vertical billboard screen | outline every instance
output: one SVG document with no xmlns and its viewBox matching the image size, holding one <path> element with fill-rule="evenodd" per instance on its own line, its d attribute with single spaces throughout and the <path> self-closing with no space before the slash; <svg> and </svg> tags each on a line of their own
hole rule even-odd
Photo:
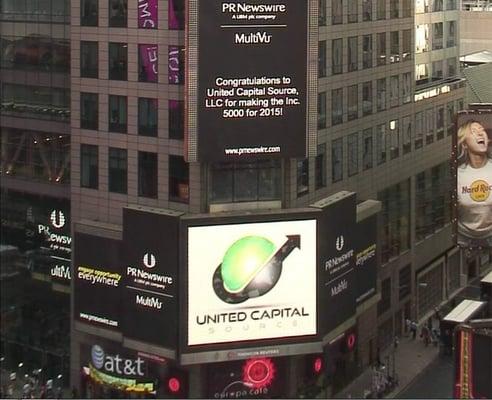
<svg viewBox="0 0 492 400">
<path fill-rule="evenodd" d="M 356 258 L 355 262 L 356 276 L 356 305 L 366 300 L 376 294 L 377 278 L 377 261 L 376 252 L 377 230 L 377 216 L 373 215 L 357 223 L 356 250 Z"/>
<path fill-rule="evenodd" d="M 457 117 L 457 132 L 455 140 L 457 196 L 457 242 L 460 246 L 469 248 L 484 247 L 492 247 L 492 131 L 492 112 L 474 111 L 465 111 L 459 113 Z"/>
<path fill-rule="evenodd" d="M 226 343 L 229 348 L 232 342 L 317 335 L 316 248 L 316 219 L 309 219 L 205 225 L 201 226 L 188 226 L 187 257 L 187 320 L 188 324 L 186 346 Z"/>
<path fill-rule="evenodd" d="M 198 36 L 197 49 L 189 42 L 190 57 L 196 53 L 197 61 L 196 74 L 188 71 L 188 121 L 193 120 L 187 127 L 196 126 L 198 139 L 198 161 L 238 160 L 265 157 L 306 157 L 308 82 L 308 1 L 278 0 L 266 0 L 258 1 L 216 0 L 198 1 L 194 0 L 188 9 L 197 11 L 188 16 L 189 37 Z"/>
<path fill-rule="evenodd" d="M 122 274 L 119 255 L 121 242 L 117 240 L 75 232 L 74 261 L 74 318 L 79 321 L 110 329 L 120 329 L 120 290 Z"/>
<path fill-rule="evenodd" d="M 355 314 L 356 278 L 355 268 L 356 222 L 356 197 L 354 193 L 323 208 L 319 223 L 318 238 L 320 274 L 319 284 L 320 296 L 320 315 L 324 316 L 320 319 L 321 333 L 326 334 Z"/>
<path fill-rule="evenodd" d="M 124 260 L 123 271 L 122 300 L 122 317 L 123 332 L 126 337 L 170 348 L 174 348 L 176 344 L 177 330 L 177 298 L 178 292 L 177 281 L 179 223 L 179 217 L 160 213 L 124 208 L 123 249 Z"/>
</svg>

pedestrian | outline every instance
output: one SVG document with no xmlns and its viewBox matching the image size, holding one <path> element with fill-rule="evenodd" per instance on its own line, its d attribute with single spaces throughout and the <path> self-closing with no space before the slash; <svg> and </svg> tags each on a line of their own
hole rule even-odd
<svg viewBox="0 0 492 400">
<path fill-rule="evenodd" d="M 427 326 L 423 326 L 421 332 L 421 337 L 423 340 L 426 347 L 429 345 L 430 337 L 430 335 L 429 330 Z"/>
<path fill-rule="evenodd" d="M 417 323 L 414 321 L 412 321 L 410 325 L 410 329 L 412 334 L 412 339 L 416 339 L 417 331 Z"/>
<path fill-rule="evenodd" d="M 427 327 L 429 330 L 430 331 L 431 331 L 433 326 L 432 317 L 429 317 L 427 321 Z"/>
<path fill-rule="evenodd" d="M 408 317 L 405 321 L 405 333 L 406 333 L 405 337 L 409 336 L 410 335 L 410 331 L 411 321 Z"/>
</svg>

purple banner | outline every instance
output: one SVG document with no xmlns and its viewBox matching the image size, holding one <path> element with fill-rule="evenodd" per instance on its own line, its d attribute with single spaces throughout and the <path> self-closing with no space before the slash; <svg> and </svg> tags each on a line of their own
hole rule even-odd
<svg viewBox="0 0 492 400">
<path fill-rule="evenodd" d="M 157 0 L 138 0 L 138 27 L 146 29 L 156 29 L 158 26 Z"/>
<path fill-rule="evenodd" d="M 169 0 L 168 5 L 168 28 L 172 30 L 184 30 L 184 0 Z"/>
<path fill-rule="evenodd" d="M 184 84 L 184 61 L 182 51 L 183 47 L 179 46 L 168 46 L 168 84 Z"/>
<path fill-rule="evenodd" d="M 158 68 L 158 45 L 139 44 L 139 80 L 145 82 L 157 82 Z"/>
</svg>

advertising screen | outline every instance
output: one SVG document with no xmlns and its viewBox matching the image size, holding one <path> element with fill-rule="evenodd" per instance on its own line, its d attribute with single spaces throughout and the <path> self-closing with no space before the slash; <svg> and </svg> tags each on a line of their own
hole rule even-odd
<svg viewBox="0 0 492 400">
<path fill-rule="evenodd" d="M 74 318 L 82 322 L 110 329 L 120 329 L 120 290 L 122 274 L 122 269 L 120 265 L 120 241 L 112 239 L 80 233 L 76 233 L 74 242 L 75 246 L 74 251 Z M 104 249 L 104 251 L 94 251 L 94 249 Z"/>
<path fill-rule="evenodd" d="M 366 300 L 376 294 L 377 278 L 377 264 L 376 251 L 377 229 L 377 216 L 373 215 L 357 223 L 356 250 L 355 271 L 356 269 L 356 303 L 358 304 Z"/>
<path fill-rule="evenodd" d="M 317 334 L 316 245 L 316 219 L 295 220 L 198 226 L 188 226 L 188 256 L 188 302 L 187 307 L 188 321 L 187 346 L 276 338 L 296 337 Z"/>
<path fill-rule="evenodd" d="M 198 159 L 202 161 L 232 160 L 272 157 L 306 157 L 308 63 L 308 1 L 276 0 L 248 1 L 193 1 L 190 10 L 197 9 L 196 22 L 193 13 L 189 18 L 189 27 L 195 27 L 198 39 L 197 62 L 197 74 L 188 72 L 189 82 L 188 115 L 192 120 L 190 126 L 197 126 L 198 148 Z M 193 46 L 189 43 L 189 49 L 193 55 Z"/>
<path fill-rule="evenodd" d="M 175 215 L 169 215 L 140 210 L 124 208 L 123 251 L 124 256 L 122 294 L 122 329 L 125 336 L 131 338 L 169 348 L 174 348 L 176 344 L 177 330 L 177 306 L 178 284 L 177 278 L 178 256 L 179 218 Z"/>
<path fill-rule="evenodd" d="M 492 112 L 466 111 L 458 113 L 457 120 L 456 149 L 457 213 L 457 242 L 460 246 L 469 248 L 478 247 L 492 247 Z"/>
</svg>

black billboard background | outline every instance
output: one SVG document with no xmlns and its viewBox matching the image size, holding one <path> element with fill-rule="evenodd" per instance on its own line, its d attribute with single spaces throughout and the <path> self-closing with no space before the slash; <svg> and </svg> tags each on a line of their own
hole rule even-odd
<svg viewBox="0 0 492 400">
<path fill-rule="evenodd" d="M 356 260 L 355 264 L 356 272 L 356 303 L 358 304 L 366 300 L 377 293 L 377 261 L 376 252 L 377 230 L 377 215 L 373 215 L 357 223 L 356 247 L 355 248 Z"/>
<path fill-rule="evenodd" d="M 177 276 L 178 270 L 179 212 L 172 215 L 126 208 L 123 212 L 124 225 L 123 234 L 123 283 L 121 288 L 122 294 L 122 328 L 124 336 L 169 348 L 175 348 L 177 340 L 177 331 L 178 323 L 177 310 L 178 280 Z M 160 286 L 155 287 L 156 280 L 137 278 L 129 273 L 129 267 L 155 276 Z M 136 304 L 136 295 L 148 305 Z M 150 268 L 144 264 L 155 265 Z"/>
<path fill-rule="evenodd" d="M 121 278 L 122 272 L 120 256 L 121 241 L 77 232 L 74 236 L 74 268 L 73 272 L 74 280 L 74 318 L 82 322 L 110 329 L 120 329 L 120 289 L 122 282 Z"/>
<path fill-rule="evenodd" d="M 306 157 L 307 67 L 307 1 L 264 0 L 261 5 L 275 5 L 282 4 L 286 6 L 286 12 L 267 12 L 276 17 L 272 22 L 263 19 L 258 21 L 236 20 L 232 16 L 246 15 L 256 17 L 266 14 L 255 12 L 237 12 L 221 13 L 222 1 L 198 1 L 198 35 L 199 39 L 198 61 L 198 159 L 205 161 L 230 160 L 257 157 Z M 207 95 L 207 89 L 219 89 L 215 81 L 218 76 L 227 79 L 288 77 L 292 82 L 272 85 L 277 88 L 293 87 L 297 89 L 297 94 L 290 95 L 299 101 L 300 105 L 286 105 L 285 95 L 268 96 L 254 95 L 245 97 L 217 95 L 211 97 Z M 215 108 L 209 103 L 219 99 L 248 99 L 253 96 L 268 100 L 268 108 L 282 108 L 282 116 L 264 116 L 223 118 L 223 109 L 238 109 L 238 107 L 221 107 Z M 280 152 L 233 155 L 225 155 L 225 149 L 260 146 L 280 146 Z M 251 35 L 262 32 L 272 36 L 270 43 L 256 44 L 235 43 L 235 33 Z M 270 97 L 282 98 L 284 102 L 283 106 L 272 104 Z M 253 84 L 248 86 L 240 85 L 249 89 L 256 87 L 261 88 L 268 86 L 264 84 Z M 247 108 L 257 111 L 265 107 L 251 106 Z M 245 24 L 254 25 L 253 21 L 262 27 L 244 27 Z M 283 26 L 264 27 L 271 24 Z M 208 98 L 209 107 L 205 107 Z M 223 87 L 230 91 L 231 87 Z"/>
<path fill-rule="evenodd" d="M 323 336 L 355 314 L 355 304 L 356 289 L 355 256 L 356 236 L 356 195 L 353 193 L 323 208 L 318 225 L 318 254 L 319 264 L 318 287 L 319 292 L 318 296 L 319 306 L 318 317 L 319 333 Z M 331 262 L 333 268 L 328 268 Z"/>
</svg>

